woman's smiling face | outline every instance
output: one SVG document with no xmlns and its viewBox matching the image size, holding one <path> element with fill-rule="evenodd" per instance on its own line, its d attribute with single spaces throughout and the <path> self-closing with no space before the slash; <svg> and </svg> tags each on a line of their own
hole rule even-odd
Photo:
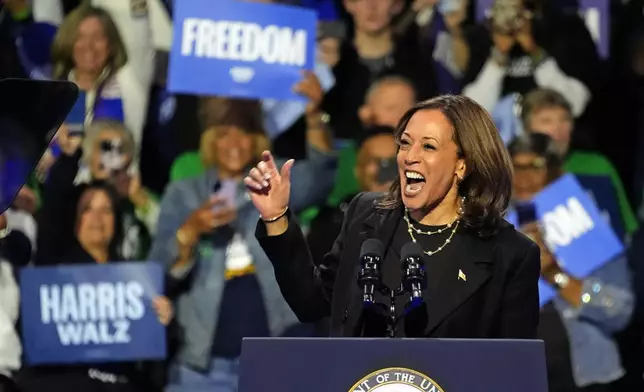
<svg viewBox="0 0 644 392">
<path fill-rule="evenodd" d="M 459 179 L 465 175 L 465 164 L 464 159 L 460 157 L 459 148 L 454 139 L 454 131 L 452 125 L 439 110 L 420 110 L 411 117 L 398 142 L 400 147 L 397 156 L 403 203 L 408 209 L 415 210 L 438 205 L 451 191 L 456 194 Z"/>
</svg>

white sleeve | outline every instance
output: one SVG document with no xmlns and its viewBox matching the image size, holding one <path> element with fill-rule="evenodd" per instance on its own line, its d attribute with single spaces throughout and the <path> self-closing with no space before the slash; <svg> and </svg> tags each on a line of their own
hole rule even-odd
<svg viewBox="0 0 644 392">
<path fill-rule="evenodd" d="M 553 58 L 549 58 L 544 61 L 535 69 L 534 76 L 536 82 L 539 87 L 545 87 L 550 88 L 560 93 L 567 99 L 571 106 L 574 117 L 577 117 L 582 114 L 591 97 L 590 91 L 582 82 L 565 74 L 558 66 L 556 62 Z"/>
<path fill-rule="evenodd" d="M 494 109 L 500 97 L 501 93 L 503 79 L 505 75 L 505 68 L 497 64 L 490 56 L 487 60 L 477 78 L 463 89 L 463 95 L 472 99 L 478 103 L 491 113 Z"/>
<path fill-rule="evenodd" d="M 154 44 L 152 38 L 152 32 L 149 9 L 133 10 L 133 1 L 129 0 L 92 0 L 92 5 L 98 7 L 105 9 L 110 15 L 115 23 L 126 48 L 128 59 L 128 64 L 132 69 L 136 76 L 136 80 L 147 90 L 152 83 L 154 68 L 154 57 L 155 53 Z"/>
<path fill-rule="evenodd" d="M 172 40 L 172 22 L 165 8 L 161 3 L 161 0 L 149 0 L 149 16 L 153 39 L 155 48 L 160 51 L 164 51 L 168 52 L 171 50 Z"/>
<path fill-rule="evenodd" d="M 145 86 L 137 79 L 137 75 L 132 65 L 127 64 L 120 69 L 116 76 L 117 81 L 121 91 L 121 98 L 123 103 L 124 121 L 125 125 L 130 129 L 133 134 L 137 149 L 141 147 L 143 129 L 145 124 L 148 106 L 149 90 L 149 86 Z M 138 167 L 138 156 L 133 164 Z"/>
<path fill-rule="evenodd" d="M 18 286 L 14 278 L 11 265 L 7 261 L 0 260 L 0 373 L 10 377 L 10 373 L 19 369 L 21 365 L 22 347 L 16 331 L 16 324 L 19 312 L 19 291 Z"/>
<path fill-rule="evenodd" d="M 12 231 L 20 231 L 29 239 L 33 254 L 36 250 L 37 238 L 37 225 L 36 221 L 32 215 L 24 211 L 11 208 L 5 211 L 5 215 L 7 223 L 7 227 Z"/>
<path fill-rule="evenodd" d="M 32 0 L 32 13 L 33 17 L 36 22 L 46 22 L 58 26 L 62 23 L 64 17 L 63 13 L 63 9 L 61 0 Z"/>
</svg>

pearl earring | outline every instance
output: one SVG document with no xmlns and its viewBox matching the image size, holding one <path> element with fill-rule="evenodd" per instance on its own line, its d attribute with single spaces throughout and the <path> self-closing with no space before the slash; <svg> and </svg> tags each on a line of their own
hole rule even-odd
<svg viewBox="0 0 644 392">
<path fill-rule="evenodd" d="M 461 202 L 458 208 L 458 213 L 461 217 L 464 213 L 464 209 L 466 200 L 465 196 L 462 196 L 461 198 Z"/>
</svg>

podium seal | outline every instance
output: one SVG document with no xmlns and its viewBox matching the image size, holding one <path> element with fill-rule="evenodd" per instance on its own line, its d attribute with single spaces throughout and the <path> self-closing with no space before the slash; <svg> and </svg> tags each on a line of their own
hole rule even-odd
<svg viewBox="0 0 644 392">
<path fill-rule="evenodd" d="M 352 387 L 348 392 L 445 392 L 437 383 L 427 376 L 417 371 L 410 369 L 397 367 L 395 368 L 388 368 L 377 370 L 366 376 L 356 383 Z"/>
</svg>

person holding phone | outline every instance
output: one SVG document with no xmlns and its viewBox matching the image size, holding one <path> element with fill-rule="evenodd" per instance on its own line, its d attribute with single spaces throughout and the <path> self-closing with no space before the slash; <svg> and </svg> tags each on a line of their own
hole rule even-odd
<svg viewBox="0 0 644 392">
<path fill-rule="evenodd" d="M 524 94 L 538 87 L 551 88 L 561 93 L 571 104 L 573 114 L 576 118 L 583 114 L 597 86 L 600 63 L 595 44 L 579 13 L 560 10 L 554 5 L 559 1 L 536 0 L 494 0 L 485 21 L 464 32 L 469 48 L 469 61 L 463 77 L 463 94 L 475 100 L 492 113 L 498 102 L 504 97 L 513 93 Z"/>
<path fill-rule="evenodd" d="M 261 107 L 258 101 L 206 97 L 201 100 L 199 113 L 203 131 L 199 152 L 208 171 L 199 176 L 171 183 L 163 196 L 156 237 L 148 258 L 166 265 L 174 277 L 185 283 L 177 303 L 177 320 L 185 332 L 171 371 L 167 392 L 178 392 L 199 390 L 236 391 L 242 338 L 278 336 L 298 322 L 281 295 L 272 267 L 254 236 L 258 212 L 250 201 L 242 181 L 247 171 L 270 144 L 264 131 Z M 299 174 L 299 181 L 294 185 L 291 209 L 299 211 L 324 202 L 334 184 L 336 165 L 330 134 L 324 121 L 326 117 L 320 110 L 323 91 L 314 73 L 306 73 L 304 78 L 294 89 L 309 99 L 305 115 L 308 150 L 307 158 L 294 163 L 293 170 Z"/>
<path fill-rule="evenodd" d="M 96 120 L 85 131 L 83 137 L 69 133 L 67 127 L 60 127 L 57 137 L 62 152 L 52 167 L 47 181 L 43 186 L 43 208 L 63 208 L 70 203 L 67 196 L 77 185 L 97 180 L 106 181 L 115 187 L 121 201 L 123 232 L 119 253 L 127 260 L 144 260 L 151 244 L 151 237 L 154 232 L 159 209 L 151 194 L 142 187 L 139 176 L 130 174 L 129 170 L 137 151 L 132 134 L 122 123 L 110 120 Z"/>
<path fill-rule="evenodd" d="M 545 134 L 524 134 L 508 145 L 514 167 L 513 196 L 521 231 L 538 244 L 541 252 L 541 277 L 558 291 L 558 295 L 541 309 L 538 336 L 545 341 L 549 388 L 550 392 L 611 391 L 610 384 L 623 377 L 625 373 L 613 335 L 623 329 L 629 324 L 634 305 L 634 300 L 626 257 L 620 257 L 610 262 L 585 279 L 579 279 L 569 274 L 548 248 L 544 240 L 543 230 L 537 219 L 533 197 L 544 188 L 563 174 L 562 162 L 557 143 Z"/>
</svg>

